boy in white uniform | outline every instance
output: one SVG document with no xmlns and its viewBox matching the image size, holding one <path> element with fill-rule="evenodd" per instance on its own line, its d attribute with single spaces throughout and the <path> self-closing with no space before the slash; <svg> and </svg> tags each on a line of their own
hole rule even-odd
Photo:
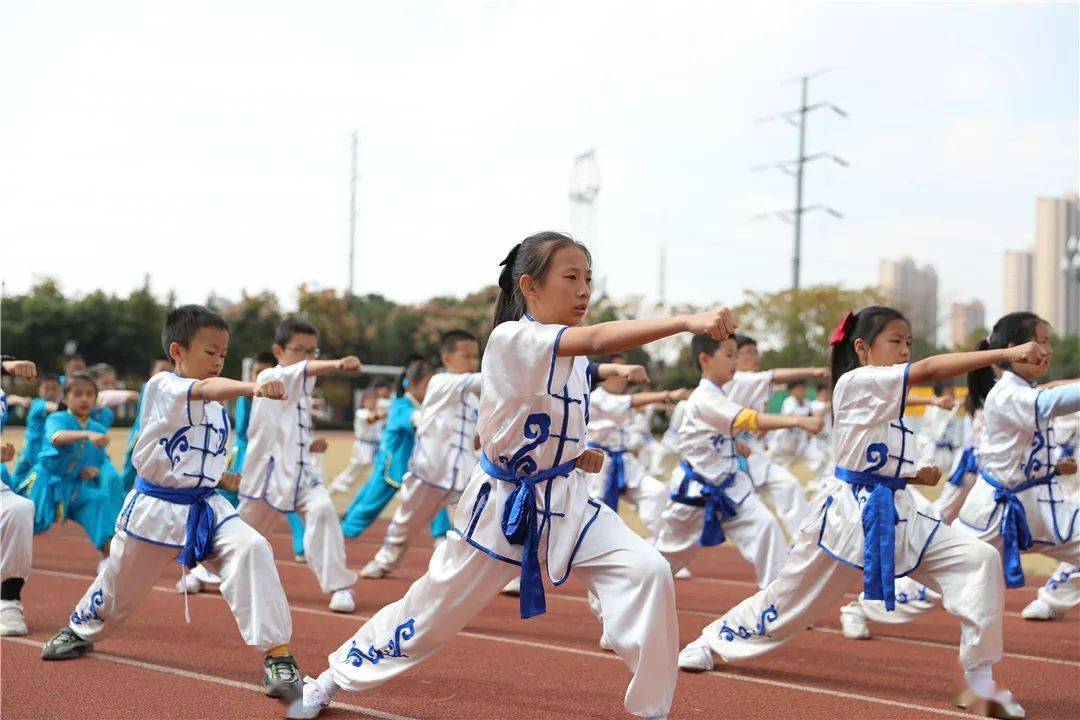
<svg viewBox="0 0 1080 720">
<path fill-rule="evenodd" d="M 441 508 L 446 508 L 452 514 L 479 458 L 476 442 L 476 424 L 481 386 L 479 342 L 474 334 L 463 330 L 454 330 L 443 335 L 440 345 L 443 371 L 432 376 L 428 383 L 417 421 L 416 442 L 402 486 L 400 503 L 387 530 L 382 547 L 361 572 L 362 578 L 384 578 L 399 567 L 408 545 L 411 528 L 427 527 Z"/>
<path fill-rule="evenodd" d="M 722 389 L 736 371 L 736 344 L 733 338 L 717 341 L 706 335 L 696 335 L 691 344 L 692 354 L 702 373 L 702 379 L 687 401 L 677 433 L 677 440 L 682 461 L 671 477 L 671 495 L 661 517 L 661 529 L 657 536 L 656 547 L 676 571 L 685 567 L 701 548 L 722 544 L 729 535 L 742 555 L 754 565 L 759 586 L 764 587 L 782 567 L 787 555 L 787 543 L 776 519 L 758 499 L 750 478 L 739 466 L 735 436 L 740 432 L 755 432 L 797 427 L 814 434 L 822 429 L 823 422 L 820 417 L 768 415 L 735 403 Z"/>
<path fill-rule="evenodd" d="M 32 501 L 13 492 L 7 483 L 0 483 L 0 636 L 20 636 L 28 633 L 21 598 L 21 591 L 30 571 L 32 560 L 32 547 L 35 507 Z M 2 365 L 3 371 L 32 381 L 36 376 L 36 365 L 29 361 L 4 359 Z M 5 464 L 14 458 L 14 446 L 6 443 L 0 449 L 0 462 Z M 0 388 L 0 428 L 8 410 L 6 393 Z"/>
<path fill-rule="evenodd" d="M 287 695 L 299 682 L 299 672 L 286 646 L 292 632 L 289 609 L 268 542 L 238 517 L 230 504 L 214 490 L 226 474 L 230 421 L 222 403 L 242 395 L 252 395 L 271 403 L 285 398 L 281 381 L 241 382 L 219 377 L 229 343 L 228 325 L 221 317 L 201 306 L 187 305 L 173 309 L 168 315 L 162 341 L 168 354 L 176 361 L 176 371 L 159 373 L 147 382 L 140 411 L 141 431 L 131 456 L 138 476 L 118 518 L 109 557 L 59 633 L 43 646 L 43 660 L 67 660 L 79 657 L 126 619 L 150 592 L 164 567 L 173 559 L 189 570 L 202 561 L 222 578 L 221 593 L 234 614 L 244 641 L 264 652 L 264 683 L 268 696 Z"/>
<path fill-rule="evenodd" d="M 791 368 L 760 371 L 759 355 L 756 340 L 744 335 L 736 335 L 737 353 L 737 369 L 731 380 L 722 388 L 735 403 L 760 413 L 765 412 L 775 385 L 806 379 L 826 380 L 828 373 L 824 368 Z M 811 510 L 803 489 L 796 476 L 764 457 L 764 445 L 755 434 L 743 432 L 737 438 L 748 444 L 754 452 L 748 470 L 756 490 L 775 512 L 789 536 L 793 536 L 800 523 Z"/>
<path fill-rule="evenodd" d="M 767 453 L 772 461 L 790 472 L 795 462 L 803 458 L 807 451 L 809 440 L 807 433 L 797 427 L 770 432 L 767 437 L 768 443 Z M 789 382 L 787 388 L 789 395 L 784 400 L 779 414 L 808 416 L 814 414 L 806 398 L 807 392 L 807 383 L 803 379 Z"/>
<path fill-rule="evenodd" d="M 278 328 L 272 350 L 279 364 L 260 373 L 259 381 L 282 381 L 289 399 L 281 404 L 258 399 L 252 405 L 247 453 L 239 493 L 241 500 L 237 512 L 253 527 L 266 536 L 279 516 L 294 511 L 300 515 L 304 526 L 304 547 L 306 560 L 318 580 L 322 592 L 331 595 L 329 606 L 332 611 L 349 613 L 355 611 L 355 600 L 350 588 L 356 582 L 356 574 L 347 569 L 343 535 L 339 518 L 329 494 L 316 471 L 310 454 L 325 452 L 326 440 L 312 436 L 311 395 L 317 376 L 337 371 L 358 372 L 362 366 L 355 355 L 336 360 L 318 360 L 318 332 L 313 324 L 298 318 L 287 318 Z"/>
</svg>

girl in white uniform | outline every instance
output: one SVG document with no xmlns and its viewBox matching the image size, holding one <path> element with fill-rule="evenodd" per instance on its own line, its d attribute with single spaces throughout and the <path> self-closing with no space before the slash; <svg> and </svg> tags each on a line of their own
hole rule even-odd
<svg viewBox="0 0 1080 720">
<path fill-rule="evenodd" d="M 679 657 L 680 668 L 690 671 L 711 670 L 715 654 L 728 661 L 757 656 L 781 646 L 827 612 L 862 575 L 865 596 L 883 601 L 888 609 L 895 607 L 894 579 L 910 574 L 943 595 L 946 610 L 960 617 L 962 626 L 960 658 L 969 688 L 980 698 L 1011 713 L 1004 717 L 1022 717 L 1022 711 L 1009 692 L 995 687 L 990 668 L 1002 655 L 1003 582 L 999 558 L 990 546 L 916 511 L 914 501 L 906 489 L 907 483 L 933 484 L 941 475 L 936 468 L 915 468 L 914 437 L 904 418 L 905 401 L 910 384 L 946 379 L 995 362 L 1038 362 L 1047 352 L 1035 343 L 1013 348 L 934 356 L 909 365 L 911 335 L 908 322 L 896 309 L 874 306 L 844 317 L 830 340 L 832 352 L 835 476 L 828 493 L 800 528 L 785 565 L 777 579 L 706 627 L 701 636 L 685 647 Z"/>
<path fill-rule="evenodd" d="M 483 453 L 456 511 L 454 528 L 432 556 L 428 572 L 411 586 L 402 599 L 382 609 L 329 657 L 330 668 L 305 685 L 304 697 L 290 708 L 290 717 L 314 717 L 338 689 L 360 691 L 376 687 L 432 655 L 464 626 L 512 576 L 521 577 L 521 614 L 524 619 L 545 612 L 543 564 L 553 584 L 563 584 L 572 570 L 599 597 L 605 611 L 605 628 L 616 651 L 634 674 L 624 698 L 627 711 L 647 719 L 667 717 L 675 687 L 678 632 L 670 567 L 649 543 L 634 533 L 610 509 L 590 497 L 586 473 L 600 470 L 604 454 L 586 448 L 589 401 L 586 355 L 615 353 L 684 331 L 710 333 L 719 338 L 731 333 L 734 325 L 728 310 L 662 319 L 613 321 L 580 328 L 591 294 L 591 261 L 585 248 L 565 235 L 546 231 L 523 240 L 504 260 L 494 327 L 484 352 L 478 430 Z"/>
<path fill-rule="evenodd" d="M 374 387 L 366 390 L 363 394 L 360 407 L 354 411 L 354 439 L 353 453 L 348 466 L 332 481 L 329 487 L 332 492 L 346 492 L 365 469 L 370 469 L 378 449 L 381 432 L 385 424 L 386 413 L 378 408 L 379 399 L 377 395 L 377 391 Z"/>
<path fill-rule="evenodd" d="M 702 379 L 687 401 L 677 433 L 677 441 L 682 461 L 671 477 L 671 494 L 661 516 L 661 528 L 655 544 L 676 572 L 685 567 L 702 548 L 721 544 L 730 536 L 742 555 L 754 565 L 760 588 L 768 584 L 782 567 L 787 554 L 787 542 L 776 519 L 759 500 L 749 476 L 740 468 L 735 437 L 740 432 L 756 432 L 795 427 L 814 433 L 823 429 L 820 417 L 769 415 L 738 405 L 722 389 L 735 371 L 736 355 L 735 340 L 730 338 L 719 342 L 707 335 L 693 337 L 691 345 L 692 356 L 702 373 Z"/>
<path fill-rule="evenodd" d="M 822 368 L 788 368 L 760 371 L 759 355 L 756 340 L 744 335 L 736 335 L 738 365 L 735 374 L 724 386 L 725 393 L 737 404 L 760 413 L 765 413 L 775 385 L 782 385 L 794 380 L 825 379 L 828 373 Z M 788 535 L 792 536 L 800 523 L 810 510 L 806 495 L 798 479 L 787 470 L 772 462 L 765 453 L 765 445 L 755 433 L 741 432 L 738 439 L 750 445 L 758 462 L 751 464 L 748 470 L 757 492 L 773 509 Z"/>
<path fill-rule="evenodd" d="M 416 441 L 402 485 L 399 504 L 387 529 L 382 547 L 361 572 L 361 577 L 373 579 L 385 577 L 399 566 L 404 556 L 413 528 L 428 526 L 442 508 L 452 512 L 474 471 L 479 455 L 475 444 L 481 376 L 478 372 L 480 353 L 477 337 L 466 330 L 455 330 L 444 334 L 441 340 L 441 362 L 445 371 L 433 375 L 427 384 L 416 425 Z"/>
<path fill-rule="evenodd" d="M 625 498 L 633 505 L 651 537 L 655 537 L 659 527 L 660 514 L 666 504 L 667 489 L 664 484 L 646 472 L 642 464 L 632 451 L 632 447 L 641 445 L 640 439 L 641 427 L 635 428 L 634 415 L 645 415 L 635 411 L 655 403 L 686 400 L 690 393 L 685 389 L 661 392 L 645 392 L 623 394 L 629 380 L 641 381 L 645 371 L 642 366 L 627 365 L 623 356 L 614 355 L 598 366 L 600 386 L 590 394 L 589 435 L 589 447 L 602 450 L 605 455 L 603 468 L 592 480 L 592 496 L 617 512 L 620 499 Z"/>
<path fill-rule="evenodd" d="M 1033 313 L 1012 313 L 999 320 L 984 347 L 1012 348 L 1033 339 L 1045 352 L 1045 360 L 1037 363 L 1021 362 L 1001 363 L 1002 376 L 995 384 L 990 368 L 969 374 L 969 389 L 975 401 L 983 404 L 983 431 L 979 454 L 979 476 L 952 526 L 961 533 L 987 542 L 1000 552 L 1007 587 L 1021 587 L 1026 583 L 1019 555 L 1025 551 L 1036 551 L 1065 562 L 1066 573 L 1040 590 L 1039 599 L 1049 607 L 1053 616 L 1061 616 L 1080 600 L 1080 579 L 1067 571 L 1080 562 L 1079 506 L 1075 492 L 1066 491 L 1058 476 L 1076 473 L 1075 460 L 1058 460 L 1051 419 L 1080 411 L 1080 382 L 1073 381 L 1046 390 L 1031 384 L 1048 370 L 1050 351 L 1050 326 Z M 856 614 L 878 622 L 881 608 L 863 599 L 844 608 L 848 625 L 856 623 Z M 896 619 L 905 623 L 934 606 L 929 602 L 905 609 Z"/>
<path fill-rule="evenodd" d="M 223 403 L 245 394 L 274 402 L 285 398 L 281 381 L 241 382 L 219 377 L 229 342 L 228 325 L 221 317 L 202 307 L 189 304 L 169 311 L 164 334 L 165 351 L 176 361 L 176 372 L 161 372 L 146 382 L 140 412 L 140 432 L 131 457 L 139 476 L 118 517 L 109 557 L 59 633 L 43 646 L 44 660 L 69 660 L 83 655 L 127 618 L 149 594 L 165 566 L 173 559 L 189 570 L 201 561 L 222 578 L 221 593 L 234 615 L 245 642 L 265 652 L 264 683 L 268 694 L 280 697 L 299 684 L 298 669 L 286 646 L 292 632 L 289 609 L 268 541 L 239 518 L 230 503 L 214 491 L 226 471 L 230 423 Z"/>
</svg>

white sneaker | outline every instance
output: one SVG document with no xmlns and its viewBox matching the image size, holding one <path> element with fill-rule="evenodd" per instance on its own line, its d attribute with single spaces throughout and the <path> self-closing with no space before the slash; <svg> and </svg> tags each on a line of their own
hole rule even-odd
<svg viewBox="0 0 1080 720">
<path fill-rule="evenodd" d="M 603 633 L 599 641 L 599 646 L 602 650 L 609 651 L 614 651 L 614 647 L 610 642 L 606 633 Z"/>
<path fill-rule="evenodd" d="M 1021 615 L 1025 620 L 1042 621 L 1048 621 L 1057 619 L 1052 608 L 1044 601 L 1040 598 L 1036 598 L 1022 610 Z"/>
<path fill-rule="evenodd" d="M 857 601 L 841 607 L 840 617 L 843 637 L 852 640 L 863 640 L 871 638 L 871 633 L 868 626 L 868 619 Z"/>
<path fill-rule="evenodd" d="M 329 705 L 331 701 L 331 694 L 326 691 L 318 681 L 309 676 L 304 678 L 304 682 L 302 695 L 289 703 L 286 713 L 286 718 L 296 720 L 309 720 L 318 716 L 323 708 Z"/>
<path fill-rule="evenodd" d="M 356 607 L 354 595 L 351 589 L 340 589 L 333 592 L 329 603 L 329 607 L 333 612 L 346 613 L 351 613 L 355 611 Z"/>
<path fill-rule="evenodd" d="M 366 564 L 361 570 L 360 575 L 362 578 L 371 579 L 380 579 L 389 575 L 389 570 L 376 560 L 374 559 Z"/>
<path fill-rule="evenodd" d="M 294 561 L 301 564 L 306 564 L 306 556 L 303 554 L 295 554 L 294 557 Z"/>
<path fill-rule="evenodd" d="M 520 596 L 520 577 L 514 577 L 501 591 L 502 594 L 513 596 Z"/>
<path fill-rule="evenodd" d="M 691 579 L 693 576 L 692 572 L 685 566 L 678 571 L 674 574 L 674 578 L 678 580 L 682 580 Z"/>
<path fill-rule="evenodd" d="M 209 584 L 220 585 L 222 582 L 221 578 L 209 570 L 206 566 L 199 564 L 189 573 L 192 575 L 205 585 Z"/>
<path fill-rule="evenodd" d="M 24 636 L 28 634 L 28 629 L 25 620 L 24 612 L 22 603 L 17 600 L 0 600 L 0 636 Z"/>
<path fill-rule="evenodd" d="M 706 641 L 700 637 L 690 643 L 678 654 L 678 665 L 681 670 L 689 672 L 704 672 L 713 670 L 715 665 L 711 649 Z"/>
<path fill-rule="evenodd" d="M 186 594 L 198 594 L 203 589 L 203 584 L 201 580 L 192 573 L 186 573 L 181 580 L 177 581 L 176 588 L 178 594 L 184 594 L 186 589 Z"/>
</svg>

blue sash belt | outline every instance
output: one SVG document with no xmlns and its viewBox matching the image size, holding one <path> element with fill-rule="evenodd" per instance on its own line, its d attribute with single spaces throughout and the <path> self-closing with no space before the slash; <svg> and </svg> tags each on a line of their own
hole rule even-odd
<svg viewBox="0 0 1080 720">
<path fill-rule="evenodd" d="M 685 475 L 678 492 L 672 494 L 671 498 L 680 503 L 705 509 L 705 519 L 699 543 L 705 548 L 722 544 L 726 539 L 722 526 L 722 521 L 735 518 L 737 514 L 736 506 L 727 495 L 725 491 L 734 485 L 736 477 L 734 473 L 729 475 L 719 484 L 709 484 L 705 477 L 694 471 L 688 462 L 681 460 L 680 467 Z M 701 496 L 690 496 L 688 492 L 690 480 L 695 480 L 701 484 Z"/>
<path fill-rule="evenodd" d="M 554 477 L 566 477 L 576 468 L 576 459 L 532 475 L 517 474 L 513 471 L 496 465 L 483 452 L 480 459 L 480 466 L 490 477 L 515 484 L 516 488 L 509 496 L 503 509 L 501 524 L 503 535 L 510 544 L 523 546 L 521 566 L 519 607 L 521 619 L 526 619 L 546 613 L 546 604 L 539 560 L 539 531 L 536 501 L 536 485 Z"/>
<path fill-rule="evenodd" d="M 864 540 L 863 575 L 864 583 L 863 593 L 866 599 L 884 601 L 886 609 L 890 611 L 895 608 L 895 529 L 898 519 L 894 503 L 894 492 L 907 486 L 907 479 L 885 476 L 870 472 L 858 471 L 837 467 L 834 474 L 837 478 L 852 485 L 871 488 L 862 511 L 862 521 Z"/>
<path fill-rule="evenodd" d="M 176 561 L 190 570 L 213 553 L 213 539 L 216 515 L 208 500 L 215 492 L 213 487 L 207 486 L 192 488 L 168 488 L 152 484 L 141 477 L 136 477 L 135 488 L 141 494 L 171 503 L 190 506 L 187 519 L 185 540 Z"/>
<path fill-rule="evenodd" d="M 1053 479 L 1052 475 L 1027 481 L 1015 487 L 1008 487 L 984 471 L 979 474 L 990 485 L 995 488 L 994 498 L 995 502 L 1002 505 L 1002 515 L 999 530 L 1003 543 L 1002 556 L 1006 587 L 1013 588 L 1025 586 L 1025 579 L 1021 563 L 1020 552 L 1032 548 L 1033 541 L 1024 508 L 1018 496 L 1021 492 L 1040 485 L 1048 485 Z"/>
<path fill-rule="evenodd" d="M 957 487 L 963 487 L 965 476 L 970 473 L 975 474 L 979 473 L 977 462 L 976 452 L 974 447 L 968 447 L 963 452 L 956 468 L 946 482 Z"/>
<path fill-rule="evenodd" d="M 610 459 L 610 467 L 604 490 L 603 501 L 606 505 L 617 512 L 620 496 L 626 492 L 626 481 L 624 457 L 627 450 L 610 448 L 596 443 L 588 443 L 588 447 L 602 450 Z"/>
</svg>

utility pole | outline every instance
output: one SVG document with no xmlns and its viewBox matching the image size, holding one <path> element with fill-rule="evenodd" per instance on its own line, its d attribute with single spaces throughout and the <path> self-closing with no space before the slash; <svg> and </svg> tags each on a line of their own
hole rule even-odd
<svg viewBox="0 0 1080 720">
<path fill-rule="evenodd" d="M 355 257 L 356 213 L 356 203 L 358 168 L 358 131 L 354 130 L 352 134 L 351 151 L 350 207 L 349 218 L 349 246 L 347 300 L 351 300 L 354 291 Z"/>
<path fill-rule="evenodd" d="M 597 228 L 597 200 L 600 190 L 600 173 L 595 147 L 575 157 L 572 168 L 569 186 L 569 215 L 571 230 L 578 240 L 585 244 L 593 254 L 599 255 Z M 606 289 L 603 275 L 596 275 L 593 280 L 594 294 L 598 296 Z"/>
<path fill-rule="evenodd" d="M 798 108 L 757 119 L 759 123 L 780 119 L 798 128 L 799 134 L 798 155 L 794 160 L 770 163 L 752 168 L 754 172 L 766 169 L 777 169 L 795 178 L 795 205 L 793 210 L 780 210 L 756 215 L 754 219 L 775 216 L 794 225 L 794 242 L 792 262 L 792 289 L 796 291 L 800 288 L 802 244 L 802 218 L 805 213 L 822 209 L 837 218 L 842 218 L 841 213 L 829 206 L 819 204 L 804 206 L 804 166 L 809 162 L 823 158 L 830 159 L 844 167 L 850 165 L 847 161 L 829 152 L 820 152 L 807 156 L 806 151 L 806 128 L 807 114 L 821 108 L 829 108 L 842 117 L 848 117 L 846 112 L 830 102 L 819 102 L 812 105 L 808 104 L 808 87 L 810 79 L 822 74 L 825 70 L 792 79 L 789 83 L 797 82 L 801 83 L 801 102 Z"/>
</svg>

